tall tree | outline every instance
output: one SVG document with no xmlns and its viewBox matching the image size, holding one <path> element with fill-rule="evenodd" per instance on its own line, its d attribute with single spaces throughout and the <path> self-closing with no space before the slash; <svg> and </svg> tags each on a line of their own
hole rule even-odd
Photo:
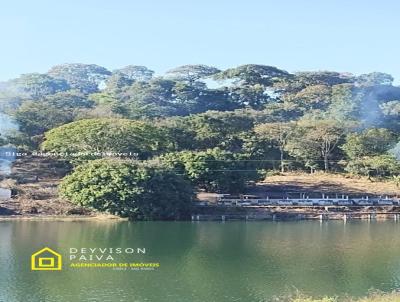
<svg viewBox="0 0 400 302">
<path fill-rule="evenodd" d="M 233 80 L 236 85 L 253 85 L 260 84 L 264 86 L 270 86 L 274 83 L 286 78 L 290 77 L 289 73 L 285 71 L 272 66 L 252 64 L 247 65 L 242 65 L 235 68 L 228 69 L 215 75 L 215 79 L 219 80 L 223 80 L 228 79 Z"/>
<path fill-rule="evenodd" d="M 217 73 L 221 71 L 215 67 L 199 64 L 196 65 L 185 65 L 174 68 L 166 72 L 166 77 L 173 80 L 178 81 L 183 81 L 187 83 L 192 86 L 199 80 L 203 78 L 208 77 Z"/>
<path fill-rule="evenodd" d="M 247 181 L 251 180 L 255 180 L 259 177 L 255 168 L 249 167 L 248 163 L 239 156 L 231 152 L 224 151 L 218 148 L 201 151 L 185 151 L 174 153 L 169 153 L 165 154 L 160 157 L 161 162 L 174 169 L 179 173 L 182 173 L 196 185 L 201 188 L 207 189 L 208 191 L 237 193 L 242 191 L 245 187 Z"/>
<path fill-rule="evenodd" d="M 73 64 L 63 64 L 54 66 L 48 71 L 48 75 L 52 76 L 54 78 L 64 80 L 69 84 L 72 89 L 77 89 L 85 93 L 90 93 L 97 92 L 100 84 L 106 80 L 112 73 L 105 68 L 94 64 L 71 63 Z"/>
<path fill-rule="evenodd" d="M 102 118 L 98 119 L 87 119 L 74 122 L 53 129 L 45 133 L 45 140 L 41 147 L 45 150 L 60 153 L 66 153 L 67 157 L 72 161 L 79 162 L 83 160 L 89 160 L 98 158 L 108 154 L 125 153 L 130 157 L 134 156 L 140 159 L 146 159 L 161 152 L 166 150 L 168 143 L 164 132 L 156 127 L 148 123 L 123 119 L 107 118 Z M 74 158 L 74 154 L 79 155 Z"/>
<path fill-rule="evenodd" d="M 133 65 L 129 65 L 127 66 L 113 71 L 113 74 L 120 74 L 124 75 L 129 79 L 135 81 L 148 81 L 153 78 L 154 72 L 154 71 L 147 68 L 148 67 L 142 66 Z"/>
<path fill-rule="evenodd" d="M 10 81 L 9 84 L 8 89 L 14 90 L 18 94 L 27 99 L 31 99 L 36 100 L 48 95 L 54 94 L 61 91 L 65 91 L 71 88 L 65 80 L 61 79 L 57 79 L 45 74 L 33 73 L 28 74 L 23 74 L 18 78 Z"/>
<path fill-rule="evenodd" d="M 340 124 L 335 120 L 302 120 L 299 121 L 294 134 L 290 138 L 286 146 L 288 151 L 292 156 L 301 158 L 311 163 L 316 162 L 320 159 L 322 159 L 324 164 L 324 170 L 329 171 L 329 161 L 333 153 L 338 150 L 339 143 L 343 140 L 351 125 Z"/>
<path fill-rule="evenodd" d="M 267 123 L 261 124 L 255 127 L 255 133 L 262 137 L 264 139 L 271 141 L 279 149 L 280 155 L 280 164 L 281 172 L 284 172 L 284 161 L 285 149 L 287 144 L 290 137 L 293 133 L 295 128 L 295 123 L 291 122 L 284 123 L 280 122 L 275 123 Z"/>
<path fill-rule="evenodd" d="M 351 133 L 346 137 L 346 141 L 342 148 L 350 159 L 354 159 L 361 158 L 365 156 L 373 156 L 380 155 L 384 154 L 395 146 L 397 142 L 396 135 L 390 131 L 386 129 L 382 128 L 372 128 L 364 130 L 360 133 Z"/>
</svg>

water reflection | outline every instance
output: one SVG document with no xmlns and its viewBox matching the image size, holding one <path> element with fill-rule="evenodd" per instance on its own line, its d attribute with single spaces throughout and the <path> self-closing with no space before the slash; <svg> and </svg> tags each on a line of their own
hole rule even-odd
<svg viewBox="0 0 400 302">
<path fill-rule="evenodd" d="M 15 222 L 0 222 L 0 242 L 8 243 L 0 246 L 0 282 L 0 301 L 175 301 L 265 301 L 275 295 L 279 295 L 290 289 L 296 288 L 312 295 L 365 295 L 370 288 L 388 290 L 398 289 L 400 274 L 400 224 L 393 222 L 364 223 L 360 222 L 325 222 L 321 225 L 317 222 L 239 222 L 219 223 L 153 222 L 139 223 L 102 221 L 92 222 Z M 29 272 L 29 255 L 44 246 L 49 246 L 65 254 L 69 247 L 146 247 L 147 255 L 135 255 L 136 260 L 161 263 L 161 268 L 153 272 L 122 272 L 100 269 L 75 270 L 67 267 L 60 273 Z"/>
</svg>

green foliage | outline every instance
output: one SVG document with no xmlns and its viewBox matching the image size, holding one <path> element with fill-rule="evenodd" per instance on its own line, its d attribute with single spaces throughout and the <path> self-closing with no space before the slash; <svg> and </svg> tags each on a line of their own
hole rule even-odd
<svg viewBox="0 0 400 302">
<path fill-rule="evenodd" d="M 106 87 L 106 91 L 111 92 L 118 92 L 123 91 L 123 89 L 133 84 L 135 80 L 130 79 L 126 74 L 115 72 L 110 77 L 109 76 L 105 82 Z"/>
<path fill-rule="evenodd" d="M 195 185 L 208 191 L 215 192 L 242 192 L 247 182 L 251 180 L 256 180 L 260 177 L 251 162 L 249 163 L 245 157 L 215 148 L 199 152 L 191 151 L 185 151 L 174 153 L 169 153 L 165 154 L 160 157 L 161 162 L 174 169 L 179 173 L 186 175 Z"/>
<path fill-rule="evenodd" d="M 215 79 L 219 80 L 232 79 L 234 80 L 236 85 L 251 85 L 260 84 L 264 86 L 271 86 L 274 82 L 291 77 L 289 73 L 285 71 L 272 66 L 252 64 L 247 65 L 242 65 L 235 68 L 231 68 L 224 71 L 215 75 Z"/>
<path fill-rule="evenodd" d="M 385 115 L 394 116 L 400 116 L 400 101 L 391 101 L 381 104 L 381 107 L 382 111 Z"/>
<path fill-rule="evenodd" d="M 200 64 L 196 65 L 185 65 L 177 67 L 166 72 L 166 77 L 176 81 L 183 81 L 187 83 L 192 86 L 199 80 L 203 78 L 208 77 L 217 73 L 221 71 L 214 67 L 209 66 Z"/>
<path fill-rule="evenodd" d="M 294 133 L 296 125 L 292 122 L 286 123 L 281 123 L 267 123 L 261 124 L 255 127 L 255 133 L 261 138 L 268 141 L 278 149 L 280 154 L 280 162 L 281 172 L 284 172 L 284 165 L 285 149 L 287 145 L 290 138 Z"/>
<path fill-rule="evenodd" d="M 400 169 L 400 163 L 393 155 L 387 154 L 381 154 L 383 155 L 369 156 L 365 156 L 361 158 L 356 158 L 349 161 L 344 169 L 348 172 L 368 176 L 377 176 L 382 177 L 386 176 L 395 175 L 399 173 Z"/>
<path fill-rule="evenodd" d="M 296 87 L 301 87 L 302 89 L 308 86 L 315 85 L 325 85 L 332 86 L 346 83 L 350 83 L 354 82 L 354 78 L 351 74 L 347 73 L 343 73 L 328 71 L 318 71 L 316 72 L 301 72 L 295 73 L 294 77 L 290 78 L 290 84 Z"/>
<path fill-rule="evenodd" d="M 295 104 L 304 112 L 309 110 L 320 109 L 322 110 L 327 109 L 331 101 L 332 88 L 329 86 L 320 84 L 318 85 L 314 85 L 308 86 L 296 93 L 290 94 L 285 95 L 285 101 L 291 103 Z"/>
<path fill-rule="evenodd" d="M 149 163 L 141 163 L 132 161 L 120 160 L 101 159 L 89 162 L 76 168 L 73 173 L 65 177 L 59 187 L 61 196 L 79 205 L 92 207 L 98 210 L 138 220 L 163 220 L 184 219 L 188 217 L 193 197 L 193 189 L 186 180 L 165 168 Z"/>
<path fill-rule="evenodd" d="M 346 134 L 350 129 L 351 125 L 341 124 L 334 120 L 301 120 L 295 129 L 294 134 L 289 136 L 289 139 L 285 147 L 286 151 L 292 156 L 301 160 L 312 170 L 317 166 L 319 162 L 323 162 L 323 167 L 325 171 L 329 171 L 329 160 L 332 159 L 332 155 L 336 153 L 341 142 L 344 138 Z"/>
<path fill-rule="evenodd" d="M 377 72 L 367 74 L 363 74 L 357 77 L 356 82 L 358 85 L 365 86 L 388 85 L 392 85 L 394 78 L 390 75 L 385 73 Z"/>
<path fill-rule="evenodd" d="M 59 109 L 74 111 L 76 111 L 82 108 L 92 108 L 94 104 L 92 100 L 82 93 L 77 90 L 69 90 L 67 91 L 59 92 L 55 94 L 48 96 L 39 101 L 46 103 L 51 106 L 53 106 Z"/>
<path fill-rule="evenodd" d="M 29 101 L 21 105 L 14 114 L 15 120 L 19 125 L 22 132 L 27 134 L 30 136 L 41 135 L 46 131 L 61 125 L 72 121 L 74 117 L 73 113 L 45 102 L 33 102 Z"/>
<path fill-rule="evenodd" d="M 367 129 L 360 133 L 351 133 L 347 136 L 346 141 L 343 145 L 342 148 L 350 159 L 356 159 L 365 156 L 370 156 L 381 155 L 385 153 L 395 146 L 397 140 L 394 134 L 390 131 L 386 129 L 382 128 L 370 128 L 372 129 Z"/>
<path fill-rule="evenodd" d="M 208 111 L 208 112 L 188 117 L 186 120 L 188 127 L 195 135 L 196 149 L 204 149 L 216 147 L 219 147 L 225 150 L 234 151 L 240 150 L 242 145 L 242 135 L 252 129 L 254 124 L 254 120 L 252 116 L 247 113 L 242 111 L 226 112 Z"/>
<path fill-rule="evenodd" d="M 145 159 L 165 151 L 167 143 L 165 134 L 158 128 L 148 123 L 123 119 L 104 119 L 87 119 L 74 122 L 53 129 L 45 133 L 45 140 L 42 146 L 43 150 L 60 153 L 66 153 L 67 157 L 71 159 L 75 158 L 71 154 L 84 153 L 91 153 L 89 154 L 81 154 L 74 159 L 78 160 L 93 159 L 103 156 L 94 154 L 103 152 L 110 153 L 127 153 L 129 157 L 137 154 L 138 159 Z"/>
<path fill-rule="evenodd" d="M 70 87 L 66 81 L 62 79 L 57 79 L 45 74 L 33 73 L 29 74 L 23 74 L 18 78 L 14 80 L 10 81 L 10 85 L 9 89 L 13 90 L 17 93 L 21 94 L 24 98 L 33 99 L 38 99 L 47 95 L 54 94 L 58 92 L 68 90 Z"/>
<path fill-rule="evenodd" d="M 49 70 L 48 75 L 52 76 L 53 78 L 66 81 L 72 89 L 76 89 L 84 93 L 93 93 L 98 91 L 99 84 L 110 76 L 112 73 L 105 68 L 94 64 L 86 64 L 74 63 L 72 64 L 63 64 L 54 66 Z"/>
<path fill-rule="evenodd" d="M 327 109 L 327 115 L 329 118 L 341 121 L 351 120 L 359 117 L 357 111 L 360 105 L 360 96 L 355 92 L 354 87 L 350 84 L 340 84 L 332 86 L 331 99 L 330 105 Z"/>
<path fill-rule="evenodd" d="M 21 132 L 8 135 L 5 139 L 25 148 L 34 149 L 43 139 L 43 132 L 48 131 L 43 146 L 44 150 L 73 153 L 80 152 L 96 152 L 137 153 L 140 158 L 146 159 L 168 152 L 176 151 L 205 152 L 209 149 L 217 148 L 221 151 L 256 162 L 252 169 L 277 169 L 279 164 L 281 170 L 306 169 L 344 170 L 337 162 L 346 156 L 348 170 L 358 174 L 356 166 L 375 174 L 391 176 L 396 175 L 389 158 L 375 158 L 392 154 L 398 157 L 398 149 L 391 149 L 399 139 L 400 127 L 399 111 L 400 87 L 393 85 L 393 77 L 383 73 L 373 73 L 356 76 L 351 74 L 328 71 L 290 73 L 272 66 L 252 64 L 243 65 L 221 71 L 214 67 L 203 65 L 185 65 L 169 70 L 164 76 L 154 77 L 154 72 L 143 66 L 130 65 L 112 72 L 101 66 L 82 64 L 64 64 L 53 67 L 47 74 L 29 74 L 8 82 L 0 83 L 0 108 L 15 116 Z M 99 158 L 95 155 L 69 159 L 77 163 L 82 160 Z M 372 131 L 359 133 L 354 126 L 355 121 L 359 121 L 358 127 Z M 285 125 L 291 125 L 287 130 Z"/>
<path fill-rule="evenodd" d="M 148 81 L 153 77 L 154 73 L 155 72 L 151 70 L 144 66 L 129 65 L 127 66 L 113 71 L 113 74 L 116 74 L 123 75 L 128 79 L 132 81 Z"/>
<path fill-rule="evenodd" d="M 13 133 L 10 137 L 10 142 L 17 145 L 22 142 L 21 137 L 27 137 L 24 145 L 33 147 L 38 145 L 33 141 L 35 136 L 40 136 L 44 134 L 44 132 L 59 126 L 73 121 L 82 110 L 90 108 L 93 106 L 93 102 L 87 99 L 84 95 L 77 91 L 63 91 L 44 97 L 39 100 L 23 102 L 21 106 L 11 112 L 19 126 L 20 134 Z M 27 142 L 30 138 L 31 142 Z"/>
<path fill-rule="evenodd" d="M 120 94 L 121 101 L 115 108 L 115 112 L 134 119 L 152 118 L 174 116 L 184 116 L 194 113 L 198 113 L 210 110 L 231 110 L 239 107 L 233 101 L 228 98 L 227 92 L 219 90 L 206 89 L 204 86 L 193 86 L 184 82 L 178 82 L 166 79 L 157 78 L 147 82 L 136 82 Z"/>
<path fill-rule="evenodd" d="M 396 175 L 400 169 L 400 163 L 393 154 L 389 154 L 396 144 L 396 136 L 389 130 L 382 128 L 370 128 L 372 129 L 367 129 L 360 133 L 352 133 L 347 136 L 346 141 L 343 145 L 342 148 L 349 159 L 345 168 L 345 170 L 351 173 L 372 176 L 383 176 Z"/>
</svg>

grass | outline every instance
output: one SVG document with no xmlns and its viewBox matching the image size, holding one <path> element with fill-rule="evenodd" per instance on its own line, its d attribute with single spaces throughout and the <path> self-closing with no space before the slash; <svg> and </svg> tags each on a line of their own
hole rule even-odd
<svg viewBox="0 0 400 302">
<path fill-rule="evenodd" d="M 327 297 L 316 299 L 308 297 L 303 296 L 289 297 L 281 299 L 275 300 L 278 302 L 400 302 L 400 293 L 396 292 L 390 293 L 373 293 L 363 298 L 333 298 Z"/>
<path fill-rule="evenodd" d="M 368 180 L 367 177 L 363 177 L 351 176 L 343 174 L 323 173 L 322 172 L 313 174 L 301 173 L 284 173 L 277 175 L 267 176 L 265 180 L 256 186 L 256 191 L 283 192 L 321 192 L 329 194 L 330 193 L 341 193 L 355 195 L 363 195 L 367 194 L 372 195 L 389 195 L 394 196 L 400 194 L 400 189 L 397 187 L 395 182 L 389 180 L 385 181 L 376 179 Z"/>
</svg>

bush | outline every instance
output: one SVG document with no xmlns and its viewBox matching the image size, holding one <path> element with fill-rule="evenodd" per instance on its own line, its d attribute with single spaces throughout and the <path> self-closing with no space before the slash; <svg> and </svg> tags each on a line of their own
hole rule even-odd
<svg viewBox="0 0 400 302">
<path fill-rule="evenodd" d="M 64 154 L 72 161 L 79 162 L 83 160 L 95 159 L 103 156 L 98 153 L 121 154 L 136 155 L 140 159 L 146 159 L 155 154 L 158 154 L 165 149 L 168 142 L 162 131 L 156 127 L 148 123 L 123 119 L 103 118 L 97 119 L 87 119 L 73 122 L 53 129 L 45 133 L 45 141 L 42 145 L 42 150 Z M 81 155 L 79 157 L 73 156 L 75 154 Z"/>
<path fill-rule="evenodd" d="M 362 158 L 356 159 L 350 161 L 345 168 L 346 171 L 351 173 L 368 176 L 374 176 L 383 177 L 387 176 L 394 175 L 400 170 L 400 163 L 393 155 L 387 154 L 376 156 L 367 156 Z"/>
<path fill-rule="evenodd" d="M 193 187 L 180 176 L 165 168 L 148 162 L 142 163 L 126 160 L 98 159 L 77 167 L 73 173 L 65 177 L 60 185 L 60 195 L 74 203 L 83 206 L 87 206 L 110 213 L 139 220 L 163 220 L 184 219 L 189 216 L 191 203 L 193 196 Z"/>
<path fill-rule="evenodd" d="M 244 190 L 247 182 L 259 179 L 260 177 L 253 162 L 248 160 L 239 154 L 234 154 L 231 152 L 224 151 L 218 148 L 201 151 L 185 151 L 165 154 L 160 157 L 161 162 L 185 175 L 193 184 L 210 192 L 223 192 L 238 193 Z"/>
</svg>

